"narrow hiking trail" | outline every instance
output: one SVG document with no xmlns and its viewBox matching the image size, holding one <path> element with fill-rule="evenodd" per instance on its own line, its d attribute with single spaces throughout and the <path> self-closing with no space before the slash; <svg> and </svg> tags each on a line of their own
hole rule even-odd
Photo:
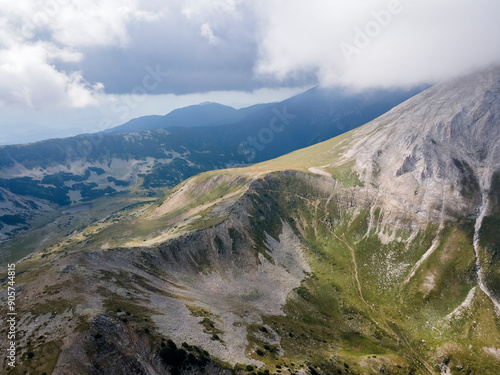
<svg viewBox="0 0 500 375">
<path fill-rule="evenodd" d="M 331 227 L 331 225 L 325 221 L 321 220 L 322 223 L 327 227 L 329 231 L 336 239 L 344 244 L 350 251 L 354 270 L 354 275 L 353 275 L 357 285 L 358 293 L 361 299 L 367 307 L 368 306 L 374 312 L 374 308 L 364 299 L 358 275 L 358 270 L 356 258 L 354 249 L 349 245 L 345 239 L 340 237 L 335 233 Z"/>
<path fill-rule="evenodd" d="M 363 295 L 360 280 L 359 282 L 357 262 L 356 260 L 355 251 L 351 245 L 347 242 L 343 236 L 339 237 L 332 229 L 331 224 L 322 219 L 319 220 L 325 225 L 328 230 L 335 238 L 346 246 L 350 251 L 353 264 L 354 271 L 353 275 L 356 282 L 358 293 L 360 297 L 363 302 L 371 311 L 380 315 L 384 325 L 399 341 L 401 337 L 417 360 L 421 363 L 430 374 L 435 374 L 435 372 L 431 366 L 415 351 L 406 337 L 402 333 L 398 334 L 391 328 L 387 320 L 383 314 L 375 310 L 375 308 L 366 301 Z M 378 322 L 374 319 L 373 321 L 379 326 Z"/>
</svg>

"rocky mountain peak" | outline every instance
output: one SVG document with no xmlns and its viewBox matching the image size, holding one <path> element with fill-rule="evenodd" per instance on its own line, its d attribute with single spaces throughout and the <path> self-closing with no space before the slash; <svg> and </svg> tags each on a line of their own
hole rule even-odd
<svg viewBox="0 0 500 375">
<path fill-rule="evenodd" d="M 500 137 L 500 66 L 438 84 L 408 100 L 369 124 L 355 131 L 349 150 L 345 154 L 345 158 L 356 161 L 356 168 L 362 179 L 379 187 L 381 192 L 402 197 L 405 204 L 417 207 L 423 206 L 429 216 L 439 200 L 461 214 L 476 210 L 481 203 L 481 197 L 489 188 L 494 171 L 500 169 L 500 150 L 498 146 Z"/>
</svg>

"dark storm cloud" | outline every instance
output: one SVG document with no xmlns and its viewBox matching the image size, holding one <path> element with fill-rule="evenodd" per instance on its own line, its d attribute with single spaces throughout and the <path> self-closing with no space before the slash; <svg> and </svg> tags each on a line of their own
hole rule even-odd
<svg viewBox="0 0 500 375">
<path fill-rule="evenodd" d="M 155 94 L 168 93 L 183 94 L 197 92 L 220 90 L 250 90 L 260 87 L 264 84 L 253 79 L 253 66 L 257 56 L 257 43 L 249 36 L 242 35 L 241 30 L 225 30 L 224 39 L 215 45 L 211 44 L 201 35 L 200 26 L 181 16 L 174 19 L 164 19 L 150 23 L 131 26 L 129 30 L 129 42 L 126 48 L 93 48 L 85 51 L 85 57 L 79 66 L 86 78 L 91 82 L 103 82 L 107 93 L 128 93 L 135 86 L 141 82 L 146 72 L 146 67 L 159 67 L 163 72 L 167 72 L 171 75 L 155 90 Z M 244 29 L 253 27 L 250 21 L 245 25 L 239 25 Z"/>
</svg>

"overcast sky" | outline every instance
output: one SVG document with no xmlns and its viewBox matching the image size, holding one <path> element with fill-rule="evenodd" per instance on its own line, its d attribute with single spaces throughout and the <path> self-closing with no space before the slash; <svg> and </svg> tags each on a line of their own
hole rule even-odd
<svg viewBox="0 0 500 375">
<path fill-rule="evenodd" d="M 315 85 L 351 87 L 358 90 L 370 87 L 408 86 L 436 82 L 467 71 L 500 62 L 500 0 L 247 0 L 0 0 L 0 144 L 29 142 L 41 138 L 91 132 L 118 125 L 134 117 L 149 114 L 164 114 L 175 108 L 205 101 L 214 101 L 238 107 L 284 99 Z"/>
</svg>

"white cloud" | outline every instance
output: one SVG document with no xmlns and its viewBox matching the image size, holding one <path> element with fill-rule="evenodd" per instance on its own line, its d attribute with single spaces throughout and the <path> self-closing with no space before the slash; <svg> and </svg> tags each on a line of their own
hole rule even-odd
<svg viewBox="0 0 500 375">
<path fill-rule="evenodd" d="M 212 1 L 196 0 L 183 1 L 181 6 L 182 8 L 181 13 L 189 20 L 193 23 L 200 25 L 200 35 L 207 40 L 210 45 L 219 45 L 224 41 L 224 37 L 230 37 L 234 34 L 236 29 L 242 25 L 237 23 L 244 17 L 249 17 L 248 10 L 252 8 L 244 8 L 245 0 L 216 0 Z M 218 31 L 224 36 L 222 37 L 218 35 Z M 247 13 L 243 14 L 246 9 Z"/>
<path fill-rule="evenodd" d="M 73 107 L 83 107 L 88 105 L 97 104 L 96 97 L 102 88 L 100 84 L 91 85 L 85 81 L 79 72 L 66 73 L 56 70 L 53 64 L 55 61 L 74 62 L 81 58 L 81 54 L 62 49 L 46 42 L 38 42 L 27 44 L 23 44 L 11 39 L 7 44 L 4 39 L 3 48 L 0 49 L 0 100 L 3 105 L 12 105 L 21 104 L 29 107 L 40 108 L 54 107 L 54 105 L 61 105 Z"/>
<path fill-rule="evenodd" d="M 500 61 L 500 43 L 498 43 L 500 2 L 493 0 L 421 0 L 417 1 L 405 0 L 357 0 L 311 0 L 307 2 L 299 0 L 278 0 L 270 2 L 259 2 L 260 16 L 264 23 L 259 44 L 259 58 L 255 69 L 257 76 L 283 79 L 306 73 L 315 72 L 322 85 L 334 85 L 339 84 L 361 88 L 373 86 L 410 85 L 444 79 L 452 75 L 461 74 L 469 69 Z M 346 46 L 355 47 L 348 53 L 344 52 Z M 360 36 L 360 33 L 372 35 L 367 37 Z"/>
<path fill-rule="evenodd" d="M 75 1 L 67 6 L 61 8 L 57 15 L 57 19 L 49 26 L 53 31 L 53 36 L 56 41 L 68 46 L 102 46 L 114 44 L 118 44 L 122 45 L 126 44 L 128 36 L 127 31 L 127 25 L 132 21 L 137 20 L 152 21 L 161 17 L 161 12 L 157 14 L 140 10 L 136 0 L 109 0 L 105 1 L 93 0 L 86 0 L 84 1 Z"/>
<path fill-rule="evenodd" d="M 162 17 L 162 12 L 152 12 L 141 10 L 138 0 L 108 0 L 104 1 L 94 0 L 52 0 L 48 1 L 32 0 L 24 0 L 20 2 L 15 2 L 6 6 L 2 5 L 2 10 L 8 15 L 10 20 L 19 27 L 22 36 L 29 40 L 41 32 L 50 32 L 51 40 L 66 46 L 76 47 L 83 46 L 100 46 L 114 44 L 124 45 L 127 41 L 127 26 L 131 21 L 138 20 L 151 21 Z"/>
<path fill-rule="evenodd" d="M 245 0 L 214 0 L 210 1 L 202 0 L 188 0 L 182 2 L 182 13 L 188 18 L 192 20 L 213 20 L 211 21 L 220 20 L 227 20 L 240 14 L 240 6 L 245 3 Z"/>
<path fill-rule="evenodd" d="M 118 45 L 125 46 L 128 38 L 127 25 L 134 21 L 150 21 L 158 19 L 163 13 L 141 10 L 137 0 L 109 0 L 105 1 L 91 0 L 25 0 L 13 2 L 1 1 L 0 9 L 0 106 L 11 105 L 29 106 L 33 108 L 62 107 L 80 108 L 97 104 L 103 88 L 101 83 L 89 84 L 79 71 L 64 71 L 55 67 L 56 62 L 74 63 L 82 60 L 81 48 L 88 47 Z"/>
<path fill-rule="evenodd" d="M 214 46 L 219 44 L 220 43 L 220 39 L 214 35 L 213 31 L 208 23 L 204 23 L 201 27 L 201 35 L 208 40 L 209 44 L 214 45 Z"/>
</svg>

